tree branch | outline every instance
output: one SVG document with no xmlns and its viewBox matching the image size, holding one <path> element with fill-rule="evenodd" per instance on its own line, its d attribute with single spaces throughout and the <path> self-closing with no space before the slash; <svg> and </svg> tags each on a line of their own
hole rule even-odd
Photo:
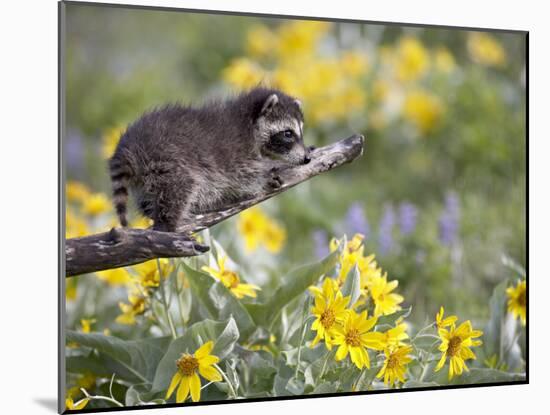
<svg viewBox="0 0 550 415">
<path fill-rule="evenodd" d="M 250 207 L 279 194 L 288 189 L 317 175 L 353 161 L 363 153 L 364 136 L 354 135 L 330 145 L 311 151 L 311 163 L 282 170 L 278 174 L 282 181 L 282 186 L 260 194 L 253 198 L 241 201 L 218 211 L 194 215 L 193 219 L 173 233 L 156 231 L 149 229 L 136 229 L 114 228 L 107 232 L 79 238 L 67 239 L 65 244 L 66 264 L 66 277 L 136 264 L 155 258 L 170 257 L 185 257 L 198 255 L 207 252 L 209 248 L 198 243 L 190 237 L 190 234 L 212 226 Z"/>
</svg>

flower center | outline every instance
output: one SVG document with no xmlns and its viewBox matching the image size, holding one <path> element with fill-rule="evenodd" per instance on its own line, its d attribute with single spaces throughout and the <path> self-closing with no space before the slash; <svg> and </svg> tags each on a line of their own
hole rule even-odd
<svg viewBox="0 0 550 415">
<path fill-rule="evenodd" d="M 462 342 L 461 338 L 457 336 L 454 336 L 449 340 L 447 354 L 452 357 L 453 356 L 457 355 L 460 349 L 460 346 Z"/>
<path fill-rule="evenodd" d="M 397 357 L 392 353 L 388 359 L 387 365 L 387 369 L 394 369 L 399 365 L 399 361 Z"/>
<path fill-rule="evenodd" d="M 235 288 L 240 284 L 240 280 L 238 276 L 235 272 L 227 270 L 224 270 L 221 276 L 222 281 L 227 288 Z"/>
<path fill-rule="evenodd" d="M 191 355 L 185 354 L 178 359 L 176 363 L 178 368 L 184 376 L 191 376 L 198 369 L 199 365 L 198 360 Z"/>
<path fill-rule="evenodd" d="M 330 308 L 328 308 L 321 314 L 320 321 L 324 328 L 328 329 L 329 328 L 334 324 L 335 320 L 335 315 L 334 311 Z"/>
<path fill-rule="evenodd" d="M 345 340 L 347 344 L 354 347 L 358 347 L 361 345 L 359 331 L 356 329 L 351 329 L 346 333 Z"/>
<path fill-rule="evenodd" d="M 524 290 L 522 290 L 519 295 L 518 298 L 518 303 L 521 307 L 525 307 L 526 305 L 526 291 Z"/>
<path fill-rule="evenodd" d="M 135 303 L 133 303 L 132 307 L 132 311 L 139 314 L 144 312 L 145 310 L 145 299 L 143 298 L 138 298 Z"/>
</svg>

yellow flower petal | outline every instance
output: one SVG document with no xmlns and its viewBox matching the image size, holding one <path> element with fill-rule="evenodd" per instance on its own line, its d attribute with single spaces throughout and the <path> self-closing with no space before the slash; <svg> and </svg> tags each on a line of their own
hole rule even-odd
<svg viewBox="0 0 550 415">
<path fill-rule="evenodd" d="M 205 343 L 198 349 L 197 349 L 194 355 L 198 360 L 200 360 L 205 357 L 209 355 L 212 350 L 214 346 L 214 345 L 213 341 L 209 341 Z"/>
<path fill-rule="evenodd" d="M 209 366 L 219 362 L 220 359 L 216 356 L 212 355 L 208 355 L 204 357 L 198 358 L 199 364 L 201 366 Z"/>
<path fill-rule="evenodd" d="M 204 366 L 200 365 L 199 368 L 199 372 L 203 377 L 209 381 L 214 382 L 218 382 L 222 380 L 222 376 L 221 375 L 215 367 L 211 366 Z"/>
<path fill-rule="evenodd" d="M 201 390 L 201 384 L 199 376 L 195 373 L 189 377 L 189 386 L 193 402 L 197 402 L 200 400 Z"/>
<path fill-rule="evenodd" d="M 165 396 L 165 400 L 169 399 L 175 389 L 182 379 L 182 375 L 180 371 L 178 370 L 174 375 L 172 379 L 169 387 Z"/>
<path fill-rule="evenodd" d="M 189 379 L 191 379 L 187 376 L 183 377 L 182 378 L 177 391 L 176 400 L 177 403 L 182 403 L 186 400 L 188 395 L 189 395 L 189 388 L 190 390 Z"/>
<path fill-rule="evenodd" d="M 342 343 L 337 350 L 336 355 L 336 357 L 335 355 L 337 361 L 343 360 L 347 355 L 348 353 L 348 347 L 346 343 Z"/>
</svg>

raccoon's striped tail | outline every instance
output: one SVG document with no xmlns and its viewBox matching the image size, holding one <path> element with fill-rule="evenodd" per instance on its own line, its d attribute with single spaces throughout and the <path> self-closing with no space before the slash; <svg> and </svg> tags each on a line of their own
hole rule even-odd
<svg viewBox="0 0 550 415">
<path fill-rule="evenodd" d="M 120 223 L 122 227 L 127 227 L 128 225 L 126 214 L 127 214 L 128 190 L 128 186 L 131 175 L 131 172 L 128 165 L 115 156 L 112 157 L 109 163 L 113 194 L 113 201 Z"/>
</svg>

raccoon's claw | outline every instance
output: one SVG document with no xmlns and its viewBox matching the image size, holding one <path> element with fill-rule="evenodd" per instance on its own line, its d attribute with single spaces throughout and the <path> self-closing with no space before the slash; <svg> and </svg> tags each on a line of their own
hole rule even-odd
<svg viewBox="0 0 550 415">
<path fill-rule="evenodd" d="M 278 189 L 282 187 L 283 183 L 283 181 L 280 176 L 276 175 L 272 175 L 274 176 L 271 176 L 268 182 L 269 187 L 272 189 Z"/>
</svg>

